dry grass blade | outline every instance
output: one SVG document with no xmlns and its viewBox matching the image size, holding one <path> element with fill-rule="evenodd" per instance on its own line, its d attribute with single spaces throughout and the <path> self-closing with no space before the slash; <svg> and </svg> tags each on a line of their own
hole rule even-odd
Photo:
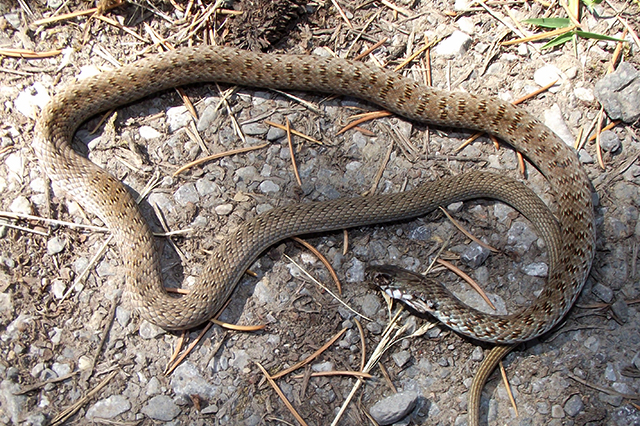
<svg viewBox="0 0 640 426">
<path fill-rule="evenodd" d="M 446 261 L 439 258 L 435 261 L 450 270 L 459 276 L 472 286 L 493 310 L 496 310 L 495 306 L 492 303 L 486 294 L 480 286 L 469 276 L 454 265 L 447 261 Z"/>
<path fill-rule="evenodd" d="M 456 219 L 451 216 L 445 208 L 441 207 L 439 208 L 452 223 L 457 229 L 470 239 L 483 247 L 495 253 L 499 253 L 499 250 L 485 243 L 476 237 L 463 227 Z"/>
<path fill-rule="evenodd" d="M 253 325 L 249 325 L 245 326 L 234 324 L 228 323 L 214 319 L 210 319 L 210 323 L 211 322 L 224 328 L 236 331 L 249 332 L 258 331 L 263 329 L 267 326 L 265 324 Z"/>
<path fill-rule="evenodd" d="M 415 59 L 418 56 L 422 53 L 428 50 L 436 44 L 442 39 L 440 38 L 436 38 L 436 39 L 430 42 L 428 42 L 422 47 L 412 54 L 407 58 L 400 63 L 394 70 L 396 72 L 400 70 Z"/>
<path fill-rule="evenodd" d="M 45 52 L 37 52 L 25 49 L 0 49 L 0 55 L 10 57 L 32 59 L 46 58 L 60 55 L 62 52 L 62 50 L 52 50 Z"/>
<path fill-rule="evenodd" d="M 347 229 L 344 229 L 343 232 L 343 255 L 345 255 L 348 253 L 349 247 L 349 234 Z"/>
<path fill-rule="evenodd" d="M 212 322 L 208 322 L 202 330 L 194 341 L 187 347 L 183 354 L 176 358 L 172 364 L 168 364 L 163 373 L 166 377 L 171 374 L 191 352 L 200 342 L 208 331 L 212 326 Z"/>
<path fill-rule="evenodd" d="M 358 329 L 361 341 L 362 346 L 361 355 L 360 372 L 364 369 L 366 361 L 366 343 L 364 333 L 362 326 L 360 322 L 357 318 L 354 318 L 355 322 Z"/>
<path fill-rule="evenodd" d="M 362 53 L 353 58 L 356 61 L 360 60 L 365 57 L 378 48 L 384 44 L 389 39 L 386 37 L 381 40 L 374 44 L 374 45 L 367 49 Z"/>
<path fill-rule="evenodd" d="M 387 117 L 393 115 L 391 112 L 385 111 L 376 111 L 362 114 L 351 117 L 352 118 L 359 117 L 353 121 L 345 126 L 336 133 L 337 136 L 355 127 L 364 122 L 379 118 Z"/>
<path fill-rule="evenodd" d="M 393 10 L 407 17 L 411 17 L 412 15 L 413 14 L 409 11 L 394 4 L 387 0 L 381 0 L 381 3 Z"/>
<path fill-rule="evenodd" d="M 316 372 L 309 374 L 309 377 L 317 377 L 340 376 L 352 376 L 357 377 L 361 379 L 368 379 L 374 377 L 370 374 L 358 371 L 336 370 L 331 371 L 326 371 Z M 290 377 L 296 379 L 301 379 L 305 377 L 304 373 L 303 375 L 295 375 Z"/>
<path fill-rule="evenodd" d="M 514 398 L 506 372 L 504 367 L 502 361 L 499 362 L 499 367 L 503 382 L 507 391 L 508 396 L 513 407 L 515 412 L 515 416 L 518 417 L 518 410 L 517 405 Z"/>
<path fill-rule="evenodd" d="M 339 279 L 334 269 L 331 265 L 329 261 L 312 245 L 298 237 L 293 237 L 292 239 L 302 245 L 309 250 L 322 262 L 329 272 L 332 278 L 336 284 L 338 294 L 342 295 L 341 284 Z"/>
<path fill-rule="evenodd" d="M 297 412 L 281 390 L 277 385 L 274 380 L 268 373 L 260 363 L 256 362 L 256 364 L 260 369 L 274 390 L 280 398 L 284 403 L 291 413 L 300 424 L 306 426 L 306 423 Z"/>
<path fill-rule="evenodd" d="M 299 175 L 297 166 L 295 158 L 295 153 L 292 140 L 290 122 L 288 118 L 286 120 L 286 131 L 289 150 L 293 169 L 296 180 L 299 186 L 303 186 Z"/>
<path fill-rule="evenodd" d="M 600 136 L 602 132 L 602 126 L 604 118 L 604 107 L 601 107 L 599 112 L 596 129 L 596 155 L 599 165 L 601 169 L 605 170 L 604 160 L 603 160 L 601 143 L 600 142 Z"/>
<path fill-rule="evenodd" d="M 351 29 L 355 28 L 353 26 L 344 12 L 339 4 L 336 0 L 331 0 L 331 1 L 334 6 L 338 11 L 338 12 L 350 29 Z"/>
<path fill-rule="evenodd" d="M 247 147 L 235 149 L 216 154 L 211 155 L 194 161 L 186 164 L 174 172 L 172 176 L 176 176 L 192 167 L 217 159 L 227 156 L 243 153 L 264 148 L 270 145 L 266 143 L 257 146 Z"/>
<path fill-rule="evenodd" d="M 55 426 L 63 424 L 67 420 L 72 416 L 85 404 L 95 395 L 107 385 L 119 372 L 119 370 L 115 370 L 110 373 L 104 380 L 88 393 L 74 404 L 55 416 L 51 422 L 51 426 Z"/>
<path fill-rule="evenodd" d="M 339 332 L 320 348 L 304 360 L 272 376 L 271 376 L 274 380 L 288 374 L 293 371 L 307 364 L 317 357 L 327 349 L 338 339 L 346 332 L 347 328 L 344 328 Z"/>
<path fill-rule="evenodd" d="M 320 141 L 302 133 L 293 129 L 291 129 L 291 133 L 294 135 L 302 138 L 317 144 L 323 145 L 323 142 Z M 286 126 L 267 120 L 264 120 L 265 125 L 266 124 L 286 131 Z"/>
<path fill-rule="evenodd" d="M 339 296 L 335 294 L 329 289 L 317 280 L 309 273 L 296 262 L 292 258 L 285 254 L 284 257 L 294 264 L 302 273 L 314 283 L 320 287 L 325 291 L 331 295 L 334 299 L 340 303 L 346 308 L 355 314 L 369 321 L 373 321 L 373 320 L 358 312 L 350 306 L 343 301 Z"/>
<path fill-rule="evenodd" d="M 73 19 L 82 16 L 92 15 L 96 14 L 100 10 L 97 8 L 93 8 L 85 10 L 69 13 L 43 19 L 37 20 L 31 23 L 31 25 L 36 26 L 40 26 L 45 25 L 56 22 Z M 115 2 L 106 8 L 102 8 L 101 11 L 105 11 L 119 6 L 124 2 Z"/>
</svg>

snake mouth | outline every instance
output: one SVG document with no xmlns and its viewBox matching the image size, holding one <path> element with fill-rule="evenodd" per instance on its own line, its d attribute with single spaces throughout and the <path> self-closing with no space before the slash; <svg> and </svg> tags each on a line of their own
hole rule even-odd
<svg viewBox="0 0 640 426">
<path fill-rule="evenodd" d="M 438 303 L 434 300 L 426 295 L 424 291 L 426 278 L 420 274 L 394 265 L 371 265 L 366 268 L 365 273 L 368 281 L 371 286 L 378 288 L 385 293 L 392 299 L 400 301 L 408 307 L 415 313 L 423 315 L 433 315 L 438 308 Z"/>
</svg>

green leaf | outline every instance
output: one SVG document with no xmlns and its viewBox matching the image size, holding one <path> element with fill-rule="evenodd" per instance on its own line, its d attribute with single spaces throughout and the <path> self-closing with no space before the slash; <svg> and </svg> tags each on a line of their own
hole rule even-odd
<svg viewBox="0 0 640 426">
<path fill-rule="evenodd" d="M 572 24 L 570 20 L 566 18 L 537 18 L 533 19 L 522 20 L 523 22 L 538 26 L 540 27 L 557 29 L 558 28 L 564 28 L 568 27 Z"/>
<path fill-rule="evenodd" d="M 627 41 L 622 39 L 621 39 L 601 34 L 581 31 L 577 30 L 579 31 L 575 31 L 576 34 L 581 37 L 586 38 L 601 40 L 613 41 L 622 42 Z"/>
<path fill-rule="evenodd" d="M 586 6 L 590 8 L 597 4 L 599 4 L 603 1 L 601 0 L 582 0 L 582 1 Z"/>
<path fill-rule="evenodd" d="M 573 31 L 566 33 L 559 36 L 553 39 L 544 45 L 541 49 L 548 49 L 559 46 L 569 41 L 574 37 L 575 33 L 576 32 Z"/>
</svg>

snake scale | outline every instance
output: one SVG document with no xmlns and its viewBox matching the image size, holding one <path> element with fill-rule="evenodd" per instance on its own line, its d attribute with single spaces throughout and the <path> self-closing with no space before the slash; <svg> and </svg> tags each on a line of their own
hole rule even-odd
<svg viewBox="0 0 640 426">
<path fill-rule="evenodd" d="M 542 123 L 521 109 L 499 100 L 465 93 L 443 91 L 422 85 L 396 73 L 372 68 L 365 64 L 336 58 L 255 53 L 231 48 L 204 46 L 184 48 L 151 56 L 128 65 L 69 85 L 58 93 L 43 110 L 36 126 L 33 146 L 41 165 L 54 183 L 104 222 L 112 232 L 123 260 L 128 291 L 133 304 L 144 318 L 166 329 L 179 330 L 199 325 L 216 313 L 233 291 L 241 276 L 260 253 L 276 242 L 295 235 L 328 231 L 405 219 L 423 215 L 438 206 L 478 197 L 503 198 L 499 190 L 504 185 L 497 175 L 475 172 L 440 180 L 403 193 L 297 204 L 271 210 L 242 225 L 218 246 L 210 258 L 197 284 L 183 297 L 170 296 L 163 288 L 159 260 L 153 237 L 132 196 L 120 182 L 71 148 L 71 140 L 78 126 L 93 115 L 132 102 L 155 92 L 182 85 L 204 82 L 220 82 L 254 87 L 310 91 L 354 96 L 372 102 L 409 119 L 440 126 L 481 130 L 501 138 L 527 157 L 548 180 L 557 206 L 557 224 L 536 223 L 538 230 L 549 235 L 557 261 L 550 269 L 548 280 L 537 299 L 519 312 L 506 316 L 489 315 L 474 310 L 452 298 L 438 299 L 432 313 L 453 329 L 480 340 L 509 345 L 535 338 L 552 328 L 569 310 L 582 288 L 593 259 L 595 242 L 594 219 L 590 183 L 574 152 Z M 514 186 L 516 202 L 520 195 Z"/>
</svg>

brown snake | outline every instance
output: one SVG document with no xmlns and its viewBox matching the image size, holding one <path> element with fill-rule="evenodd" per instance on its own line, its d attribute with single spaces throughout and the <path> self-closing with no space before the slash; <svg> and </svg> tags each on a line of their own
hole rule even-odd
<svg viewBox="0 0 640 426">
<path fill-rule="evenodd" d="M 349 95 L 370 101 L 409 119 L 442 126 L 483 130 L 506 141 L 525 156 L 545 175 L 555 196 L 559 236 L 542 224 L 537 227 L 557 244 L 557 262 L 550 268 L 548 281 L 537 299 L 522 311 L 508 316 L 489 315 L 474 310 L 453 299 L 439 300 L 433 314 L 455 330 L 480 340 L 509 345 L 535 338 L 552 328 L 569 310 L 579 293 L 591 266 L 595 242 L 593 208 L 589 181 L 574 153 L 549 129 L 524 111 L 500 100 L 464 93 L 443 91 L 428 87 L 395 73 L 372 68 L 362 63 L 324 57 L 264 54 L 219 47 L 197 47 L 180 49 L 145 58 L 129 65 L 67 86 L 44 109 L 36 127 L 34 149 L 48 176 L 67 193 L 104 221 L 114 235 L 126 269 L 127 289 L 135 306 L 144 318 L 166 329 L 185 329 L 201 324 L 218 311 L 234 289 L 241 276 L 258 255 L 274 243 L 295 235 L 334 230 L 417 217 L 441 205 L 477 197 L 504 198 L 494 193 L 497 176 L 477 172 L 441 180 L 404 193 L 298 204 L 272 210 L 241 226 L 216 249 L 196 286 L 185 297 L 173 297 L 164 290 L 154 239 L 133 198 L 121 183 L 72 149 L 70 142 L 77 127 L 88 118 L 100 112 L 126 104 L 155 92 L 181 85 L 213 81 L 256 87 L 301 90 Z"/>
</svg>

